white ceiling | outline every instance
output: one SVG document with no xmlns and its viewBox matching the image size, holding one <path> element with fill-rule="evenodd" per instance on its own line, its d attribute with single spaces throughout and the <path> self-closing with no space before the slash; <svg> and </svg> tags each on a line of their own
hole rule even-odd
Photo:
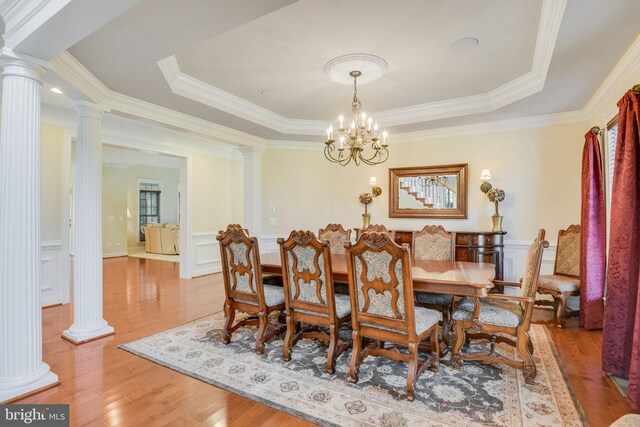
<svg viewBox="0 0 640 427">
<path fill-rule="evenodd" d="M 454 2 L 431 0 L 342 0 L 240 0 L 232 2 L 221 0 L 144 0 L 71 48 L 70 53 L 113 91 L 268 139 L 317 140 L 322 137 L 283 132 L 236 113 L 210 99 L 203 102 L 200 96 L 187 97 L 173 92 L 157 63 L 174 55 L 181 72 L 207 87 L 223 91 L 235 98 L 269 112 L 290 119 L 326 120 L 348 110 L 352 89 L 331 82 L 321 71 L 328 60 L 340 54 L 362 52 L 382 56 L 389 63 L 389 70 L 381 79 L 359 88 L 360 97 L 367 112 L 397 109 L 486 93 L 531 71 L 541 17 L 542 0 L 461 0 Z M 640 10 L 636 0 L 568 0 L 542 90 L 493 110 L 469 111 L 457 116 L 434 120 L 418 120 L 393 127 L 390 132 L 396 133 L 494 120 L 580 110 L 638 33 Z M 453 53 L 448 50 L 450 43 L 462 37 L 476 37 L 480 43 L 474 51 Z"/>
</svg>

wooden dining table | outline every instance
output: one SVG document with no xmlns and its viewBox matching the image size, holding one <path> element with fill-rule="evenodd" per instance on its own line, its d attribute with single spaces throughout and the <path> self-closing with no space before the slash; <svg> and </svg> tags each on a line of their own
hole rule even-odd
<svg viewBox="0 0 640 427">
<path fill-rule="evenodd" d="M 495 277 L 495 268 L 493 264 L 485 263 L 462 262 L 458 261 L 453 264 L 449 261 L 437 261 L 416 260 L 412 262 L 412 275 L 414 291 L 419 292 L 429 292 L 474 297 L 485 297 L 493 287 L 493 281 Z M 260 254 L 260 260 L 263 273 L 276 274 L 282 274 L 280 252 Z M 346 255 L 332 254 L 331 258 L 333 278 L 336 282 L 348 283 Z"/>
</svg>

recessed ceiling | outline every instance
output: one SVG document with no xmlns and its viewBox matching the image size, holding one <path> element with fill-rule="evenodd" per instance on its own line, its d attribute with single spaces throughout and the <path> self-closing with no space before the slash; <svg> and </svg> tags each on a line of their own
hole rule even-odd
<svg viewBox="0 0 640 427">
<path fill-rule="evenodd" d="M 489 108 L 477 108 L 469 101 L 532 73 L 538 40 L 549 28 L 539 29 L 547 6 L 561 4 L 555 1 L 469 0 L 446 2 L 435 0 L 340 0 L 264 0 L 247 9 L 246 3 L 217 0 L 144 0 L 70 49 L 70 53 L 113 91 L 268 139 L 320 140 L 326 124 L 316 129 L 312 126 L 271 126 L 270 118 L 298 121 L 327 121 L 348 110 L 353 88 L 334 83 L 321 71 L 327 60 L 345 53 L 370 53 L 386 59 L 389 69 L 379 80 L 359 87 L 359 96 L 367 112 L 396 112 L 422 105 L 434 105 L 432 114 L 388 121 L 394 133 L 494 120 L 570 111 L 582 108 L 606 75 L 638 33 L 639 8 L 629 0 L 591 0 L 569 1 L 548 53 L 553 53 L 538 87 Z M 206 90 L 197 97 L 177 91 L 157 64 L 172 57 L 179 72 L 222 96 L 212 98 Z M 261 121 L 227 107 L 234 104 L 253 106 L 265 120 Z M 474 49 L 457 49 L 455 41 L 471 37 L 480 41 Z M 461 99 L 466 110 L 447 112 L 440 104 Z M 225 104 L 222 98 L 234 101 Z"/>
<path fill-rule="evenodd" d="M 453 2 L 414 0 L 391 2 L 384 0 L 301 0 L 291 5 L 218 35 L 176 55 L 181 71 L 203 82 L 286 117 L 301 119 L 329 120 L 349 106 L 351 88 L 336 84 L 323 75 L 323 67 L 330 59 L 343 54 L 366 52 L 382 57 L 390 66 L 384 76 L 370 85 L 361 87 L 361 98 L 367 111 L 373 112 L 486 93 L 530 71 L 542 4 L 541 0 L 530 0 L 526 2 L 461 0 Z M 481 47 L 466 54 L 455 54 L 449 51 L 450 43 L 468 35 L 483 41 Z M 280 96 L 265 99 L 260 92 L 265 89 L 277 90 Z M 506 15 L 510 19 L 495 19 Z"/>
</svg>

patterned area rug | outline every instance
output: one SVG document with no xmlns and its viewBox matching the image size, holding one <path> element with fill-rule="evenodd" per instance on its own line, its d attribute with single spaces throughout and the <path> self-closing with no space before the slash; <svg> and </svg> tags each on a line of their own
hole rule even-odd
<svg viewBox="0 0 640 427">
<path fill-rule="evenodd" d="M 282 339 L 274 338 L 266 346 L 264 355 L 258 357 L 254 351 L 255 328 L 242 328 L 233 335 L 231 343 L 225 346 L 219 340 L 224 318 L 220 313 L 121 346 L 125 350 L 190 376 L 318 424 L 330 426 L 455 426 L 487 425 L 506 426 L 579 426 L 584 424 L 584 416 L 561 368 L 548 332 L 544 325 L 532 325 L 531 333 L 534 345 L 538 374 L 534 385 L 525 385 L 520 372 L 507 366 L 466 362 L 462 371 L 453 370 L 448 357 L 443 358 L 438 373 L 425 371 L 417 382 L 414 403 L 405 399 L 407 365 L 382 358 L 367 357 L 361 367 L 358 384 L 348 382 L 349 352 L 343 353 L 337 361 L 335 375 L 326 374 L 326 344 L 304 339 L 294 347 L 291 362 L 282 361 Z M 513 350 L 505 346 L 498 351 L 512 354 Z"/>
</svg>

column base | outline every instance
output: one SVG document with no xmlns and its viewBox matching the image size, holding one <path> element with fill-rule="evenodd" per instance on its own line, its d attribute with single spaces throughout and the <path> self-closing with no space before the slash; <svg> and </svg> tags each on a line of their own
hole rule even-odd
<svg viewBox="0 0 640 427">
<path fill-rule="evenodd" d="M 56 386 L 60 384 L 57 375 L 49 371 L 49 367 L 45 363 L 46 369 L 46 373 L 42 377 L 42 373 L 38 373 L 34 376 L 38 379 L 28 384 L 18 386 L 14 388 L 9 388 L 0 390 L 0 403 L 4 404 L 13 402 Z"/>
<path fill-rule="evenodd" d="M 70 332 L 73 327 L 68 330 L 65 330 L 62 335 L 62 338 L 74 344 L 79 345 L 109 336 L 114 335 L 116 330 L 111 326 L 107 325 L 101 329 L 85 333 Z"/>
</svg>

